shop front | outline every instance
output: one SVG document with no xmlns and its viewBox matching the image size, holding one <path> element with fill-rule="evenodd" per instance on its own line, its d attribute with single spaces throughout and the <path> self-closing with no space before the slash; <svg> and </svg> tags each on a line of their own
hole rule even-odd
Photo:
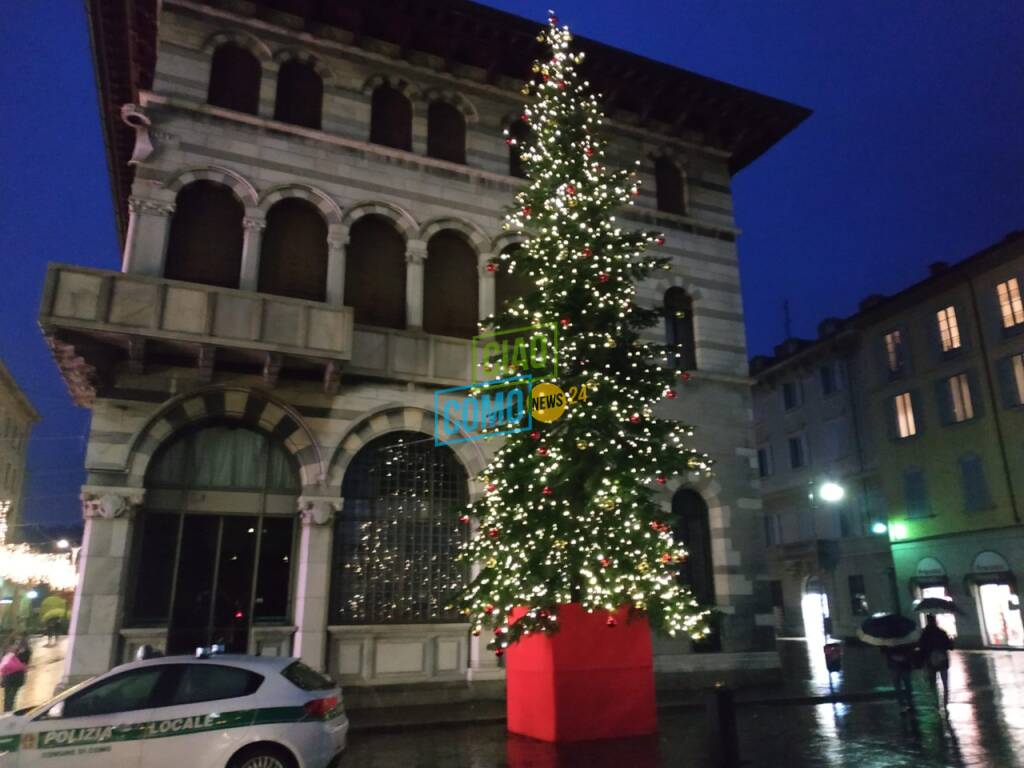
<svg viewBox="0 0 1024 768">
<path fill-rule="evenodd" d="M 993 551 L 982 551 L 973 560 L 969 579 L 975 600 L 985 646 L 1016 648 L 1024 647 L 1024 625 L 1022 621 L 1020 601 L 1015 578 L 1005 558 Z"/>
</svg>

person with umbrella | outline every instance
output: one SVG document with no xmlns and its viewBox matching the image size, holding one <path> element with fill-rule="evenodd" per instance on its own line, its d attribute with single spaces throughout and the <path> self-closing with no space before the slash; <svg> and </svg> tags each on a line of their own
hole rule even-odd
<svg viewBox="0 0 1024 768">
<path fill-rule="evenodd" d="M 916 645 L 920 632 L 915 622 L 903 616 L 895 614 L 875 614 L 863 623 L 857 633 L 859 638 L 865 643 L 879 647 L 884 655 L 893 680 L 893 685 L 903 712 L 910 712 L 913 708 L 912 683 L 911 677 L 915 659 Z"/>
<path fill-rule="evenodd" d="M 937 625 L 936 613 L 956 613 L 959 609 L 949 600 L 934 597 L 917 600 L 914 605 L 914 611 L 926 614 L 926 626 L 921 633 L 918 650 L 930 684 L 938 702 L 937 675 L 941 678 L 943 691 L 941 708 L 948 711 L 949 695 L 948 679 L 949 653 L 953 646 L 952 638 Z"/>
</svg>

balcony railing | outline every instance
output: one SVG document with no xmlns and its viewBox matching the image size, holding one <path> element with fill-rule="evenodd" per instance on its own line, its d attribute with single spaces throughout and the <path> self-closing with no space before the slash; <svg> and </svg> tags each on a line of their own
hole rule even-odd
<svg viewBox="0 0 1024 768">
<path fill-rule="evenodd" d="M 348 307 L 335 307 L 316 302 L 131 274 L 56 264 L 49 267 L 40 314 L 40 323 L 46 328 L 102 331 L 136 335 L 150 339 L 249 349 L 308 358 L 348 360 L 352 352 L 353 310 Z"/>
</svg>

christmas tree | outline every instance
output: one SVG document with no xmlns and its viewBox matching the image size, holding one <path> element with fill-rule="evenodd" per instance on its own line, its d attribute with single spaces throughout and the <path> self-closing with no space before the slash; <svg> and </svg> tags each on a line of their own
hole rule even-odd
<svg viewBox="0 0 1024 768">
<path fill-rule="evenodd" d="M 586 609 L 614 610 L 625 604 L 646 613 L 652 627 L 697 638 L 707 634 L 707 613 L 678 579 L 679 564 L 686 556 L 656 498 L 670 476 L 708 472 L 711 460 L 687 446 L 692 428 L 652 414 L 661 398 L 675 398 L 679 375 L 672 363 L 679 350 L 645 340 L 640 334 L 660 320 L 662 310 L 636 304 L 636 285 L 657 269 L 671 269 L 670 260 L 647 253 L 665 242 L 661 235 L 624 229 L 613 213 L 640 193 L 636 172 L 607 168 L 599 100 L 577 70 L 584 54 L 572 51 L 570 30 L 552 17 L 539 39 L 547 45 L 551 57 L 533 64 L 534 78 L 522 91 L 532 99 L 520 118 L 529 128 L 529 138 L 519 142 L 508 132 L 506 142 L 520 149 L 528 183 L 505 218 L 505 229 L 524 235 L 522 247 L 497 259 L 495 268 L 528 278 L 537 290 L 500 310 L 487 324 L 496 331 L 534 325 L 559 326 L 559 371 L 554 383 L 577 397 L 560 420 L 508 437 L 483 474 L 485 492 L 461 520 L 479 519 L 480 533 L 465 544 L 460 556 L 479 570 L 458 598 L 476 633 L 491 627 L 496 635 L 491 647 L 499 654 L 526 633 L 557 630 L 559 605 L 578 602 Z M 516 608 L 526 608 L 525 616 L 511 616 Z"/>
</svg>

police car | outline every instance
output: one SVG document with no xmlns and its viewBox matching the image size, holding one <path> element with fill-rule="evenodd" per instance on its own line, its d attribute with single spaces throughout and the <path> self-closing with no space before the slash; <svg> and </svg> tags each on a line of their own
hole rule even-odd
<svg viewBox="0 0 1024 768">
<path fill-rule="evenodd" d="M 159 657 L 123 665 L 65 692 L 41 706 L 0 717 L 0 768 L 310 768 L 335 766 L 345 745 L 349 724 L 342 705 L 341 692 L 332 681 L 294 658 L 233 655 L 205 655 L 198 657 Z"/>
</svg>

